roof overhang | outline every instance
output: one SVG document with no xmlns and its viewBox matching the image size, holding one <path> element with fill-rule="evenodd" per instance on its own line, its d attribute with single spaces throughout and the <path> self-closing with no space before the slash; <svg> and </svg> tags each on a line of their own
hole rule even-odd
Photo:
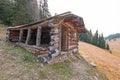
<svg viewBox="0 0 120 80">
<path fill-rule="evenodd" d="M 86 31 L 84 23 L 83 18 L 74 14 L 73 14 L 70 12 L 67 12 L 57 15 L 54 16 L 40 21 L 34 23 L 23 25 L 12 27 L 8 27 L 8 29 L 15 29 L 22 28 L 31 27 L 31 26 L 35 27 L 35 24 L 37 26 L 49 25 L 49 22 L 53 21 L 51 20 L 56 21 L 52 19 L 57 19 L 61 21 L 62 20 L 64 19 L 64 22 L 66 22 L 70 24 L 72 26 L 77 29 L 78 32 L 85 32 Z M 38 24 L 39 24 L 40 25 L 38 25 Z"/>
</svg>

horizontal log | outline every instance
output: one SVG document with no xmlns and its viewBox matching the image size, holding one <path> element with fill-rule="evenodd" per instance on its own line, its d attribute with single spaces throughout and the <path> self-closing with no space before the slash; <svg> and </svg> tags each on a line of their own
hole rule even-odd
<svg viewBox="0 0 120 80">
<path fill-rule="evenodd" d="M 48 50 L 39 50 L 38 52 L 37 50 L 37 55 L 46 54 L 50 53 L 49 52 Z"/>
<path fill-rule="evenodd" d="M 51 35 L 50 37 L 52 38 L 50 39 L 59 38 L 59 35 Z"/>
<path fill-rule="evenodd" d="M 70 51 L 71 51 L 79 47 L 73 47 L 68 49 Z"/>
<path fill-rule="evenodd" d="M 78 43 L 67 43 L 70 45 L 78 45 Z"/>
<path fill-rule="evenodd" d="M 70 49 L 78 46 L 76 45 L 72 45 L 67 47 L 69 48 L 67 49 Z"/>
</svg>

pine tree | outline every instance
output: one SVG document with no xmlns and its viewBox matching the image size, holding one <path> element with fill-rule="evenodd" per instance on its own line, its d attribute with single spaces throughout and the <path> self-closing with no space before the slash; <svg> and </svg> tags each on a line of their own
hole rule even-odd
<svg viewBox="0 0 120 80">
<path fill-rule="evenodd" d="M 100 40 L 101 38 L 101 44 L 100 42 L 101 46 L 100 47 L 104 49 L 106 49 L 106 44 L 105 40 L 103 36 L 103 35 L 102 33 Z"/>
<path fill-rule="evenodd" d="M 41 17 L 41 19 L 47 18 L 51 16 L 49 11 L 48 8 L 47 0 L 40 0 L 40 5 L 38 10 L 37 0 L 0 0 L 0 23 L 11 26 L 14 26 L 27 24 L 38 21 L 39 21 Z"/>
<path fill-rule="evenodd" d="M 0 23 L 3 24 L 10 26 L 12 23 L 14 10 L 13 10 L 15 6 L 14 5 L 12 1 L 13 0 L 0 0 Z"/>
<path fill-rule="evenodd" d="M 80 40 L 94 45 L 99 47 L 105 49 L 109 50 L 109 45 L 105 43 L 107 42 L 105 40 L 103 34 L 99 35 L 98 30 L 95 31 L 97 32 L 93 35 L 92 36 L 92 31 L 90 30 L 89 32 L 87 29 L 86 33 L 81 33 L 80 36 Z"/>
<path fill-rule="evenodd" d="M 47 0 L 40 0 L 40 6 L 39 4 L 40 12 L 40 19 L 42 19 L 49 18 L 51 15 L 48 8 Z"/>
<path fill-rule="evenodd" d="M 88 40 L 88 34 L 87 36 L 88 31 L 87 29 L 86 33 L 80 33 L 80 35 L 79 39 L 82 41 L 87 42 Z"/>
<path fill-rule="evenodd" d="M 32 22 L 33 22 L 33 18 L 32 17 L 29 13 L 27 9 L 27 5 L 26 7 L 27 1 L 25 0 L 15 0 L 15 10 L 13 24 L 12 25 L 16 26 L 17 25 L 21 25 L 28 24 Z"/>
<path fill-rule="evenodd" d="M 92 40 L 92 44 L 98 46 L 98 31 L 97 29 L 95 34 L 96 35 L 94 35 Z"/>
<path fill-rule="evenodd" d="M 92 32 L 91 30 L 89 31 L 88 32 L 88 43 L 92 43 L 92 35 L 93 37 Z"/>
<path fill-rule="evenodd" d="M 107 48 L 105 49 L 110 50 L 110 48 L 107 42 L 106 47 Z"/>
<path fill-rule="evenodd" d="M 28 11 L 30 15 L 34 21 L 35 22 L 39 21 L 40 19 L 40 18 L 39 14 L 40 16 L 39 11 L 37 0 L 25 0 L 27 1 L 26 6 Z"/>
</svg>

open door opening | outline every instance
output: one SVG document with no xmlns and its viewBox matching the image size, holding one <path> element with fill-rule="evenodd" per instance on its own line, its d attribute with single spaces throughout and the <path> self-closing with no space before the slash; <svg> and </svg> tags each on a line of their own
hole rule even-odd
<svg viewBox="0 0 120 80">
<path fill-rule="evenodd" d="M 67 28 L 66 27 L 62 27 L 61 32 L 61 51 L 67 51 L 68 50 L 68 46 L 67 33 Z"/>
</svg>

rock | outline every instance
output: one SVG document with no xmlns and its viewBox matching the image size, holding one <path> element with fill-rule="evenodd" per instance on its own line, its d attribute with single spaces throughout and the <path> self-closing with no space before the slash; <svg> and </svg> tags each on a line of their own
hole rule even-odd
<svg viewBox="0 0 120 80">
<path fill-rule="evenodd" d="M 97 80 L 99 79 L 95 76 L 94 75 L 95 80 Z"/>
<path fill-rule="evenodd" d="M 1 49 L 0 52 L 2 51 Z"/>
<path fill-rule="evenodd" d="M 44 67 L 44 66 L 41 62 L 40 67 Z"/>
<path fill-rule="evenodd" d="M 96 67 L 96 64 L 93 62 L 89 63 L 94 67 Z"/>
<path fill-rule="evenodd" d="M 14 73 L 11 73 L 11 75 L 14 75 Z"/>
<path fill-rule="evenodd" d="M 38 59 L 43 63 L 47 62 L 47 59 L 43 56 L 39 57 Z"/>
<path fill-rule="evenodd" d="M 76 48 L 75 49 L 74 48 L 72 52 L 75 53 L 79 50 Z"/>
<path fill-rule="evenodd" d="M 54 51 L 55 50 L 54 46 L 50 46 L 49 49 L 50 51 Z"/>
</svg>

